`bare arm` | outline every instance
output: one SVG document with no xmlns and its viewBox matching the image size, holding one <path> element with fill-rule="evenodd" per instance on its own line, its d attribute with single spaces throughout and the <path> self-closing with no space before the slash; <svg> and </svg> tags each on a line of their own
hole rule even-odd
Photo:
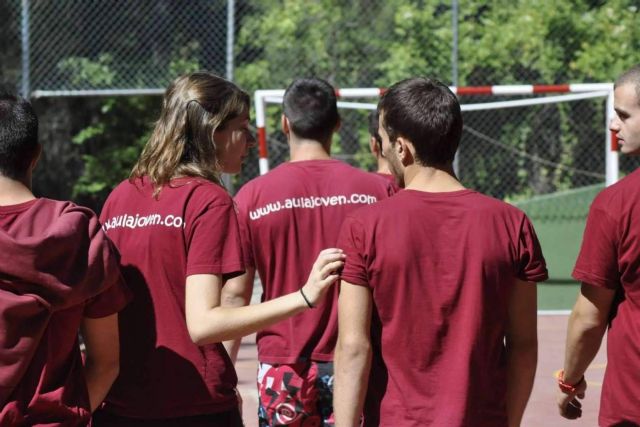
<svg viewBox="0 0 640 427">
<path fill-rule="evenodd" d="M 255 274 L 255 269 L 249 266 L 243 275 L 228 280 L 222 289 L 222 298 L 221 303 L 222 307 L 242 307 L 248 305 L 251 299 Z M 234 364 L 236 361 L 238 352 L 241 342 L 242 337 L 240 336 L 235 339 L 226 341 L 223 343 L 227 352 Z"/>
<path fill-rule="evenodd" d="M 517 279 L 509 301 L 507 333 L 505 339 L 506 346 L 508 375 L 507 380 L 507 407 L 509 426 L 514 427 L 520 425 L 533 385 L 537 361 L 537 295 L 535 283 L 528 282 Z"/>
<path fill-rule="evenodd" d="M 299 291 L 255 305 L 240 307 L 221 307 L 221 292 L 222 284 L 221 277 L 217 275 L 200 274 L 188 276 L 186 282 L 186 323 L 191 338 L 198 345 L 221 342 L 253 333 L 270 325 L 308 309 L 307 304 Z M 325 249 L 320 254 L 313 266 L 308 281 L 302 288 L 308 300 L 314 305 L 321 303 L 330 287 L 339 277 L 335 272 L 343 266 L 344 255 L 340 249 Z"/>
<path fill-rule="evenodd" d="M 566 343 L 564 370 L 564 382 L 571 385 L 579 383 L 589 365 L 599 350 L 607 325 L 608 318 L 615 294 L 614 290 L 598 287 L 583 283 L 575 305 L 569 318 Z M 573 419 L 578 418 L 581 414 L 581 405 L 575 397 L 583 398 L 586 387 L 586 383 L 575 393 L 565 393 L 559 390 L 557 400 L 560 414 L 566 418 Z"/>
<path fill-rule="evenodd" d="M 359 426 L 370 373 L 371 361 L 370 327 L 371 321 L 372 299 L 371 291 L 365 287 L 353 285 L 343 281 L 341 285 L 338 307 L 339 333 L 334 359 L 335 367 L 334 396 L 335 427 L 350 427 Z"/>
<path fill-rule="evenodd" d="M 114 314 L 103 318 L 84 318 L 81 327 L 81 331 L 86 347 L 86 357 L 84 371 L 92 412 L 101 404 L 119 373 L 119 348 L 118 315 Z"/>
</svg>

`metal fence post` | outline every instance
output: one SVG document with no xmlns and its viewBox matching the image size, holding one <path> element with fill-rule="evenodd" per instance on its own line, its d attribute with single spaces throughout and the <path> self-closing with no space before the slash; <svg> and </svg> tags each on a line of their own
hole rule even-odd
<svg viewBox="0 0 640 427">
<path fill-rule="evenodd" d="M 451 86 L 458 86 L 458 0 L 452 0 L 452 48 L 451 57 L 452 79 Z M 453 167 L 456 177 L 460 178 L 459 173 L 459 157 L 458 152 L 456 152 L 453 163 Z"/>
<path fill-rule="evenodd" d="M 227 33 L 226 56 L 226 79 L 233 82 L 234 76 L 234 51 L 235 19 L 235 0 L 227 0 Z M 234 193 L 234 189 L 233 182 L 229 174 L 223 174 L 222 179 L 225 186 L 230 193 Z"/>
<path fill-rule="evenodd" d="M 21 93 L 22 97 L 29 99 L 30 95 L 30 44 L 29 37 L 30 33 L 29 26 L 29 0 L 22 0 L 21 21 L 21 32 L 22 54 L 22 70 Z"/>
</svg>

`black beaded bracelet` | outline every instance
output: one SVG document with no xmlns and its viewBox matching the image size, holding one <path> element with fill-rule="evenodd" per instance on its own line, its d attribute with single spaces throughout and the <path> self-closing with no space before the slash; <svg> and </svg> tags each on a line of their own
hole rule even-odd
<svg viewBox="0 0 640 427">
<path fill-rule="evenodd" d="M 310 309 L 311 308 L 315 308 L 316 307 L 312 304 L 310 302 L 304 293 L 302 288 L 300 288 L 300 292 L 304 300 Z"/>
</svg>

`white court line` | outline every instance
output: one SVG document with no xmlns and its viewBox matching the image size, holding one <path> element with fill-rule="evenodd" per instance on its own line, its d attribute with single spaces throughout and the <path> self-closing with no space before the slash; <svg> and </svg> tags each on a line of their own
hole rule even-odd
<svg viewBox="0 0 640 427">
<path fill-rule="evenodd" d="M 565 315 L 569 315 L 571 312 L 571 310 L 538 310 L 537 314 L 540 316 Z"/>
</svg>

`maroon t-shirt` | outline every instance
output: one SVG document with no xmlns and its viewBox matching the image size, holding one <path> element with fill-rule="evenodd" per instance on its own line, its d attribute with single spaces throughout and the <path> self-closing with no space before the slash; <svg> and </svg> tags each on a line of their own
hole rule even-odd
<svg viewBox="0 0 640 427">
<path fill-rule="evenodd" d="M 347 214 L 364 205 L 374 203 L 393 193 L 390 182 L 383 178 L 360 170 L 338 160 L 328 159 L 284 163 L 265 175 L 252 180 L 241 188 L 236 197 L 243 240 L 243 250 L 247 264 L 256 268 L 263 285 L 262 301 L 269 300 L 298 290 L 306 283 L 313 263 L 322 249 L 336 246 L 340 224 Z M 257 334 L 259 361 L 266 363 L 293 363 L 306 360 L 329 361 L 333 359 L 337 330 L 337 314 L 335 304 L 338 291 L 334 288 L 320 307 L 302 313 L 264 329 Z"/>
<path fill-rule="evenodd" d="M 122 309 L 130 297 L 121 278 L 116 254 L 101 229 L 95 214 L 88 209 L 70 203 L 45 199 L 36 199 L 22 204 L 0 207 L 0 353 L 0 426 L 33 425 L 62 426 L 85 426 L 90 420 L 90 405 L 79 348 L 78 331 L 83 317 L 96 318 L 106 317 Z"/>
<path fill-rule="evenodd" d="M 617 307 L 617 313 L 611 322 L 607 337 L 607 363 L 601 396 L 599 423 L 607 426 L 626 421 L 640 424 L 640 206 L 640 170 L 637 170 L 617 183 L 605 189 L 595 198 L 590 209 L 580 252 L 573 273 L 574 279 L 596 286 L 616 290 L 624 294 L 624 298 Z"/>
<path fill-rule="evenodd" d="M 394 193 L 400 191 L 401 189 L 397 183 L 395 177 L 391 174 L 377 172 L 373 172 L 373 173 L 386 179 L 391 182 Z"/>
<path fill-rule="evenodd" d="M 365 425 L 424 426 L 506 426 L 506 353 L 504 345 L 509 295 L 516 278 L 535 282 L 547 279 L 545 263 L 532 225 L 521 211 L 505 203 L 470 190 L 441 193 L 429 193 L 405 189 L 389 199 L 359 210 L 344 221 L 338 245 L 348 255 L 341 280 L 371 289 L 374 305 L 371 337 L 373 357 L 365 408 Z"/>
<path fill-rule="evenodd" d="M 154 199 L 152 186 L 147 179 L 121 183 L 110 195 L 104 206 L 101 216 L 103 227 L 120 252 L 122 269 L 125 280 L 134 293 L 135 299 L 120 315 L 121 361 L 120 374 L 106 399 L 105 410 L 116 415 L 139 418 L 168 418 L 220 412 L 236 408 L 237 402 L 234 390 L 237 380 L 233 366 L 221 343 L 199 347 L 192 342 L 187 330 L 185 316 L 185 286 L 187 275 L 214 274 L 228 277 L 242 273 L 243 269 L 239 233 L 232 199 L 221 186 L 199 178 L 181 178 L 162 188 L 158 199 Z"/>
</svg>

